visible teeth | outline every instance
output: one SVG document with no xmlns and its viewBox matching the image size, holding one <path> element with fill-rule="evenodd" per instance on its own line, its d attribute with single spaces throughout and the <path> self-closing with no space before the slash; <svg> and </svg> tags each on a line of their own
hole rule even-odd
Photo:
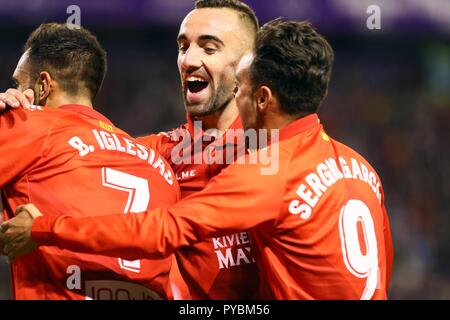
<svg viewBox="0 0 450 320">
<path fill-rule="evenodd" d="M 199 77 L 194 76 L 190 76 L 185 79 L 188 81 L 200 81 L 205 82 L 205 80 Z"/>
</svg>

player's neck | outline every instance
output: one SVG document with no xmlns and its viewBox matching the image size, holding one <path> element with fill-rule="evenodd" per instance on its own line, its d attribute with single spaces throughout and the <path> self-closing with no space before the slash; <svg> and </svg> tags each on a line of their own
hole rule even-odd
<svg viewBox="0 0 450 320">
<path fill-rule="evenodd" d="M 45 107 L 52 108 L 57 108 L 63 105 L 72 104 L 76 104 L 86 106 L 92 108 L 93 108 L 92 100 L 86 97 L 82 96 L 71 96 L 63 94 L 59 95 L 58 95 L 50 97 L 47 101 L 45 105 Z"/>
<path fill-rule="evenodd" d="M 275 129 L 281 129 L 303 116 L 293 115 L 289 115 L 282 113 L 278 111 L 274 112 L 269 111 L 265 116 L 263 120 L 263 125 L 264 129 L 270 130 Z"/>
<path fill-rule="evenodd" d="M 223 109 L 218 111 L 213 114 L 199 118 L 202 122 L 202 127 L 204 131 L 211 129 L 217 129 L 222 132 L 226 131 L 233 123 L 239 115 L 239 112 L 236 105 L 234 99 L 230 104 Z"/>
</svg>

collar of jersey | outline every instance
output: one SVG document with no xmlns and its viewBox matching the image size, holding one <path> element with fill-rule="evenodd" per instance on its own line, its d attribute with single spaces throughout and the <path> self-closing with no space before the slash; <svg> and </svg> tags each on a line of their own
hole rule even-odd
<svg viewBox="0 0 450 320">
<path fill-rule="evenodd" d="M 301 118 L 292 122 L 286 126 L 280 129 L 279 141 L 283 140 L 288 139 L 300 133 L 308 130 L 316 126 L 320 126 L 320 120 L 315 112 L 314 114 L 309 115 Z"/>
<path fill-rule="evenodd" d="M 103 115 L 95 110 L 87 106 L 76 104 L 67 104 L 59 107 L 61 109 L 67 110 L 83 114 L 90 117 L 97 119 L 112 125 L 112 122 L 107 118 Z"/>
</svg>

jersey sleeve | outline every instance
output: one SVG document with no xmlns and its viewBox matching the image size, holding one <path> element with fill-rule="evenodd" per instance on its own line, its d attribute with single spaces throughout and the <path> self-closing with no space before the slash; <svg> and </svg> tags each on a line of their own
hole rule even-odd
<svg viewBox="0 0 450 320">
<path fill-rule="evenodd" d="M 170 142 L 170 138 L 168 134 L 166 132 L 162 132 L 157 134 L 153 134 L 146 136 L 135 138 L 138 143 L 159 153 L 162 153 L 166 147 L 166 145 Z"/>
<path fill-rule="evenodd" d="M 283 196 L 283 181 L 276 176 L 261 175 L 257 165 L 231 165 L 210 181 L 205 189 L 186 198 L 171 207 L 159 208 L 150 212 L 130 215 L 117 214 L 104 216 L 77 218 L 66 216 L 46 216 L 37 218 L 33 225 L 32 236 L 39 245 L 55 246 L 75 251 L 123 257 L 127 259 L 144 258 L 160 258 L 168 255 L 178 248 L 190 245 L 204 239 L 229 233 L 233 231 L 243 231 L 264 223 L 275 225 L 278 218 Z"/>
<path fill-rule="evenodd" d="M 0 116 L 0 188 L 4 187 L 25 173 L 43 157 L 44 147 L 49 130 L 48 125 L 34 117 L 32 111 L 26 111 L 22 109 L 8 110 Z M 33 111 L 37 113 L 42 111 Z"/>
</svg>

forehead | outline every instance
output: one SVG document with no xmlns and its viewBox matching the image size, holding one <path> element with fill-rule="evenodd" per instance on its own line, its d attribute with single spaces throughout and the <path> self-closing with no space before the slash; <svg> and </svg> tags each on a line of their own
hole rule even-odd
<svg viewBox="0 0 450 320">
<path fill-rule="evenodd" d="M 25 73 L 27 73 L 28 59 L 28 51 L 26 51 L 20 58 L 15 70 L 14 73 L 15 76 Z"/>
<path fill-rule="evenodd" d="M 196 9 L 190 12 L 185 18 L 181 24 L 179 34 L 183 34 L 190 38 L 194 38 L 201 35 L 212 35 L 219 36 L 227 34 L 233 34 L 238 33 L 241 28 L 239 21 L 238 13 L 234 10 L 226 8 L 203 8 L 199 9 Z"/>
<path fill-rule="evenodd" d="M 23 53 L 19 60 L 18 65 L 18 66 L 20 65 L 24 65 L 24 64 L 28 58 L 29 54 L 29 53 L 28 49 L 27 51 Z"/>
</svg>

